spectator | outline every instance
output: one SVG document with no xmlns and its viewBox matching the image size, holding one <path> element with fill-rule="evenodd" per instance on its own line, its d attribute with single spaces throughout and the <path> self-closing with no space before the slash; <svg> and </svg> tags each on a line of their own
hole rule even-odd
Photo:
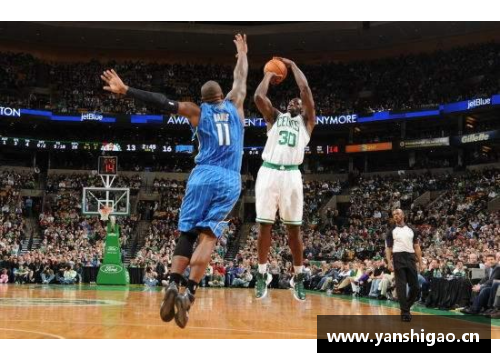
<svg viewBox="0 0 500 362">
<path fill-rule="evenodd" d="M 378 298 L 380 294 L 380 283 L 385 277 L 390 275 L 390 271 L 387 269 L 384 258 L 379 261 L 375 261 L 375 267 L 376 267 L 371 278 L 371 286 L 369 294 L 370 299 L 371 298 Z"/>
<path fill-rule="evenodd" d="M 212 277 L 212 278 L 208 283 L 209 286 L 212 287 L 224 287 L 224 279 L 223 274 L 222 276 L 216 268 Z"/>
<path fill-rule="evenodd" d="M 469 308 L 462 309 L 462 313 L 471 314 L 479 314 L 483 308 L 487 309 L 493 305 L 488 305 L 490 302 L 490 295 L 492 291 L 493 285 L 495 280 L 500 280 L 500 266 L 494 255 L 486 255 L 486 263 L 487 267 L 485 271 L 485 276 L 478 284 L 473 287 L 473 291 L 479 294 L 475 297 L 472 306 Z"/>
<path fill-rule="evenodd" d="M 55 279 L 55 275 L 53 270 L 47 264 L 43 270 L 43 271 L 41 274 L 42 284 L 49 284 Z"/>
<path fill-rule="evenodd" d="M 73 284 L 75 283 L 77 278 L 77 274 L 75 270 L 73 270 L 71 266 L 70 267 L 69 265 L 64 268 L 63 276 L 58 279 L 60 280 L 58 280 L 60 284 Z"/>
<path fill-rule="evenodd" d="M 153 271 L 151 267 L 147 267 L 143 278 L 143 283 L 148 287 L 153 287 L 157 286 L 158 283 L 157 276 L 156 272 Z"/>
<path fill-rule="evenodd" d="M 253 277 L 249 270 L 245 269 L 241 274 L 237 275 L 237 277 L 233 280 L 232 287 L 242 287 L 247 288 L 252 280 L 254 278 Z"/>
<path fill-rule="evenodd" d="M 9 280 L 8 271 L 6 268 L 4 268 L 1 270 L 0 279 L 0 284 L 7 284 Z"/>
</svg>

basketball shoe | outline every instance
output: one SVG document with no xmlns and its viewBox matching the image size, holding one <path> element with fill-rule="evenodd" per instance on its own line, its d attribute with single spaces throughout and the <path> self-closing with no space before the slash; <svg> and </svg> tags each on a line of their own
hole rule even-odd
<svg viewBox="0 0 500 362">
<path fill-rule="evenodd" d="M 290 280 L 290 285 L 292 289 L 294 297 L 299 301 L 305 301 L 306 297 L 304 285 L 305 273 L 301 273 L 296 275 Z"/>
<path fill-rule="evenodd" d="M 165 293 L 164 299 L 161 305 L 160 312 L 161 319 L 165 322 L 170 322 L 174 318 L 175 314 L 175 302 L 176 298 L 179 294 L 177 285 L 173 282 L 171 282 L 168 287 Z"/>
<path fill-rule="evenodd" d="M 268 290 L 268 285 L 271 283 L 272 279 L 272 275 L 268 273 L 262 274 L 261 273 L 257 273 L 257 278 L 255 286 L 255 295 L 256 299 L 262 299 L 266 297 Z"/>
<path fill-rule="evenodd" d="M 175 315 L 175 321 L 177 325 L 181 328 L 185 328 L 188 322 L 189 318 L 189 311 L 192 304 L 194 303 L 195 297 L 190 291 L 189 289 L 186 289 L 184 293 L 178 294 L 175 300 L 175 304 L 177 311 Z"/>
</svg>

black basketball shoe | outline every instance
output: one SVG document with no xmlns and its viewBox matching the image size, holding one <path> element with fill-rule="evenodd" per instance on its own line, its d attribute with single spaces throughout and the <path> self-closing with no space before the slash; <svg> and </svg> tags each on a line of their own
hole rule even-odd
<svg viewBox="0 0 500 362">
<path fill-rule="evenodd" d="M 175 315 L 175 321 L 177 325 L 181 328 L 185 328 L 188 322 L 189 318 L 189 311 L 192 304 L 194 303 L 195 297 L 190 291 L 189 289 L 186 289 L 184 293 L 178 295 L 175 300 L 175 304 L 177 311 Z"/>
<path fill-rule="evenodd" d="M 160 312 L 161 319 L 165 322 L 170 322 L 174 318 L 175 314 L 175 302 L 176 298 L 179 294 L 177 285 L 172 281 L 167 288 L 165 294 L 164 299 L 161 305 Z"/>
</svg>

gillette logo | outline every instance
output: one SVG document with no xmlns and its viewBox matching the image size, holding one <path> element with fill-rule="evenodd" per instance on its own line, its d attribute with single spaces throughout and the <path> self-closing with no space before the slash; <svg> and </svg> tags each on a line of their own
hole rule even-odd
<svg viewBox="0 0 500 362">
<path fill-rule="evenodd" d="M 81 115 L 81 120 L 84 121 L 102 121 L 103 119 L 103 115 L 95 113 L 86 113 Z"/>
<path fill-rule="evenodd" d="M 490 136 L 488 133 L 480 133 L 476 134 L 473 134 L 465 136 L 462 137 L 461 140 L 462 143 L 467 143 L 476 142 L 485 141 L 489 140 Z"/>
<path fill-rule="evenodd" d="M 468 109 L 477 108 L 475 107 L 482 106 L 491 105 L 491 98 L 481 99 L 483 98 L 479 98 L 474 100 L 468 101 Z"/>
</svg>

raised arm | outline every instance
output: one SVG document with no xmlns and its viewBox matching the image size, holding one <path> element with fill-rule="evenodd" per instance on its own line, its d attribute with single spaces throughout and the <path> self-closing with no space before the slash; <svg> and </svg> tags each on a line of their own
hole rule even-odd
<svg viewBox="0 0 500 362">
<path fill-rule="evenodd" d="M 266 72 L 263 79 L 257 88 L 254 97 L 254 101 L 258 109 L 262 115 L 267 124 L 268 129 L 272 126 L 275 121 L 278 110 L 274 108 L 270 100 L 267 96 L 269 85 L 272 79 L 277 74 L 270 72 Z"/>
<path fill-rule="evenodd" d="M 236 106 L 242 122 L 244 122 L 244 101 L 246 97 L 246 84 L 248 73 L 248 61 L 247 56 L 248 48 L 246 38 L 246 34 L 236 34 L 234 42 L 237 49 L 237 62 L 234 70 L 233 77 L 234 77 L 232 90 L 229 93 L 226 98 L 230 99 Z"/>
<path fill-rule="evenodd" d="M 284 58 L 278 58 L 289 68 L 290 68 L 293 74 L 298 87 L 300 91 L 300 97 L 302 101 L 303 114 L 309 134 L 311 134 L 316 124 L 316 117 L 315 106 L 313 96 L 307 80 L 304 74 L 294 62 L 288 59 Z"/>
<path fill-rule="evenodd" d="M 200 115 L 200 108 L 195 103 L 189 102 L 178 102 L 173 100 L 169 100 L 166 96 L 160 93 L 149 92 L 130 87 L 123 82 L 116 72 L 113 69 L 104 71 L 100 78 L 107 84 L 102 88 L 113 93 L 124 95 L 151 104 L 168 112 L 174 114 L 178 114 L 187 117 L 192 126 L 197 127 Z"/>
</svg>

